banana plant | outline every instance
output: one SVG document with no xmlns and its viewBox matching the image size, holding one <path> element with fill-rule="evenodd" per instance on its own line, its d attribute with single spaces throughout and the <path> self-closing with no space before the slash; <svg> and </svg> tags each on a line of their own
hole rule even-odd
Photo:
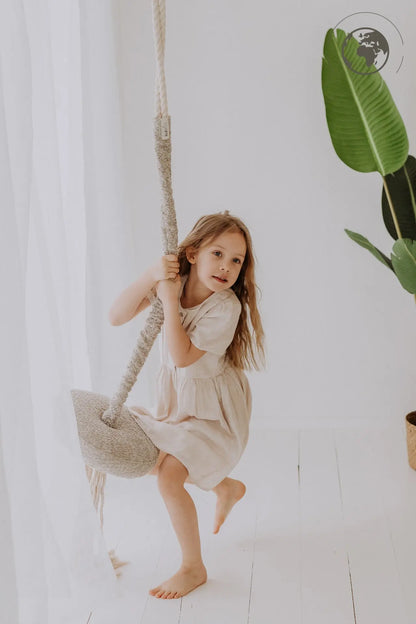
<svg viewBox="0 0 416 624">
<path fill-rule="evenodd" d="M 401 285 L 409 292 L 416 296 L 416 159 L 408 155 L 409 143 L 404 123 L 385 82 L 374 66 L 369 70 L 365 57 L 359 54 L 360 43 L 341 29 L 331 29 L 326 32 L 322 63 L 322 86 L 328 127 L 333 147 L 342 161 L 354 170 L 362 172 L 378 172 L 383 180 L 382 198 L 382 213 L 384 222 L 389 233 L 395 241 L 390 258 L 376 247 L 364 236 L 346 229 L 347 236 L 366 249 L 396 275 Z"/>
</svg>

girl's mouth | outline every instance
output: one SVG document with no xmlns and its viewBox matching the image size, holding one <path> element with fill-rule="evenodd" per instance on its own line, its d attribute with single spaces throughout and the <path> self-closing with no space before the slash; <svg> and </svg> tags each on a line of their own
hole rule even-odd
<svg viewBox="0 0 416 624">
<path fill-rule="evenodd" d="M 226 279 L 222 279 L 216 276 L 213 276 L 214 278 L 215 279 L 221 283 L 226 283 L 227 281 Z"/>
</svg>

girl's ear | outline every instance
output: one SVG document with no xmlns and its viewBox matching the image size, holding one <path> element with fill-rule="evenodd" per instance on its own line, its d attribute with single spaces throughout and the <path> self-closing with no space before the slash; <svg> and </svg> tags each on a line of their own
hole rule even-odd
<svg viewBox="0 0 416 624">
<path fill-rule="evenodd" d="M 197 250 L 196 250 L 192 247 L 187 247 L 185 251 L 187 259 L 189 263 L 194 264 L 196 260 L 196 254 Z"/>
</svg>

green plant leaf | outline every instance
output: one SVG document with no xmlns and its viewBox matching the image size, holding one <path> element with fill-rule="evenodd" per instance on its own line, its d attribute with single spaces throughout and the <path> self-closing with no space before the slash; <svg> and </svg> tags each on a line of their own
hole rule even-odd
<svg viewBox="0 0 416 624">
<path fill-rule="evenodd" d="M 416 294 L 416 241 L 408 239 L 399 239 L 394 243 L 391 257 L 394 270 L 403 288 L 412 294 Z"/>
<path fill-rule="evenodd" d="M 342 29 L 330 30 L 326 33 L 322 63 L 322 87 L 326 110 L 326 117 L 332 142 L 336 152 L 343 162 L 355 170 L 363 172 L 377 171 L 384 176 L 397 170 L 405 163 L 408 152 L 408 139 L 404 124 L 386 84 L 378 71 L 361 75 L 357 71 L 368 72 L 365 57 L 356 55 L 360 43 L 353 37 L 348 38 Z M 343 56 L 352 62 L 354 71 L 348 68 Z"/>
<path fill-rule="evenodd" d="M 399 225 L 401 237 L 416 240 L 416 158 L 411 155 L 409 155 L 404 165 L 397 171 L 384 177 L 388 188 Z M 382 212 L 385 225 L 390 235 L 397 240 L 399 237 L 395 227 L 384 186 L 383 185 L 382 198 Z"/>
<path fill-rule="evenodd" d="M 363 236 L 358 233 L 353 232 L 347 229 L 344 230 L 350 238 L 355 242 L 372 253 L 374 257 L 375 257 L 386 266 L 393 271 L 393 267 L 392 262 L 386 255 L 377 248 Z"/>
</svg>

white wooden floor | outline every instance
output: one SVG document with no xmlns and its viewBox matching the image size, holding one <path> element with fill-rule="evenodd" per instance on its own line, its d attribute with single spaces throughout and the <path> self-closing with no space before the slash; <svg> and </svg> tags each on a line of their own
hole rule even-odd
<svg viewBox="0 0 416 624">
<path fill-rule="evenodd" d="M 332 624 L 416 624 L 416 473 L 408 466 L 404 421 L 394 428 L 362 429 L 252 431 L 245 454 L 231 476 L 243 480 L 247 487 L 247 494 L 233 509 L 218 535 L 212 534 L 216 495 L 186 484 L 198 510 L 204 561 L 208 571 L 208 582 L 181 599 L 161 600 L 148 595 L 148 589 L 171 576 L 180 565 L 180 551 L 154 476 L 131 480 L 108 477 L 104 523 L 108 549 L 115 547 L 119 558 L 130 561 L 119 582 L 122 595 L 117 602 L 99 606 L 89 617 L 89 624 Z"/>
</svg>

